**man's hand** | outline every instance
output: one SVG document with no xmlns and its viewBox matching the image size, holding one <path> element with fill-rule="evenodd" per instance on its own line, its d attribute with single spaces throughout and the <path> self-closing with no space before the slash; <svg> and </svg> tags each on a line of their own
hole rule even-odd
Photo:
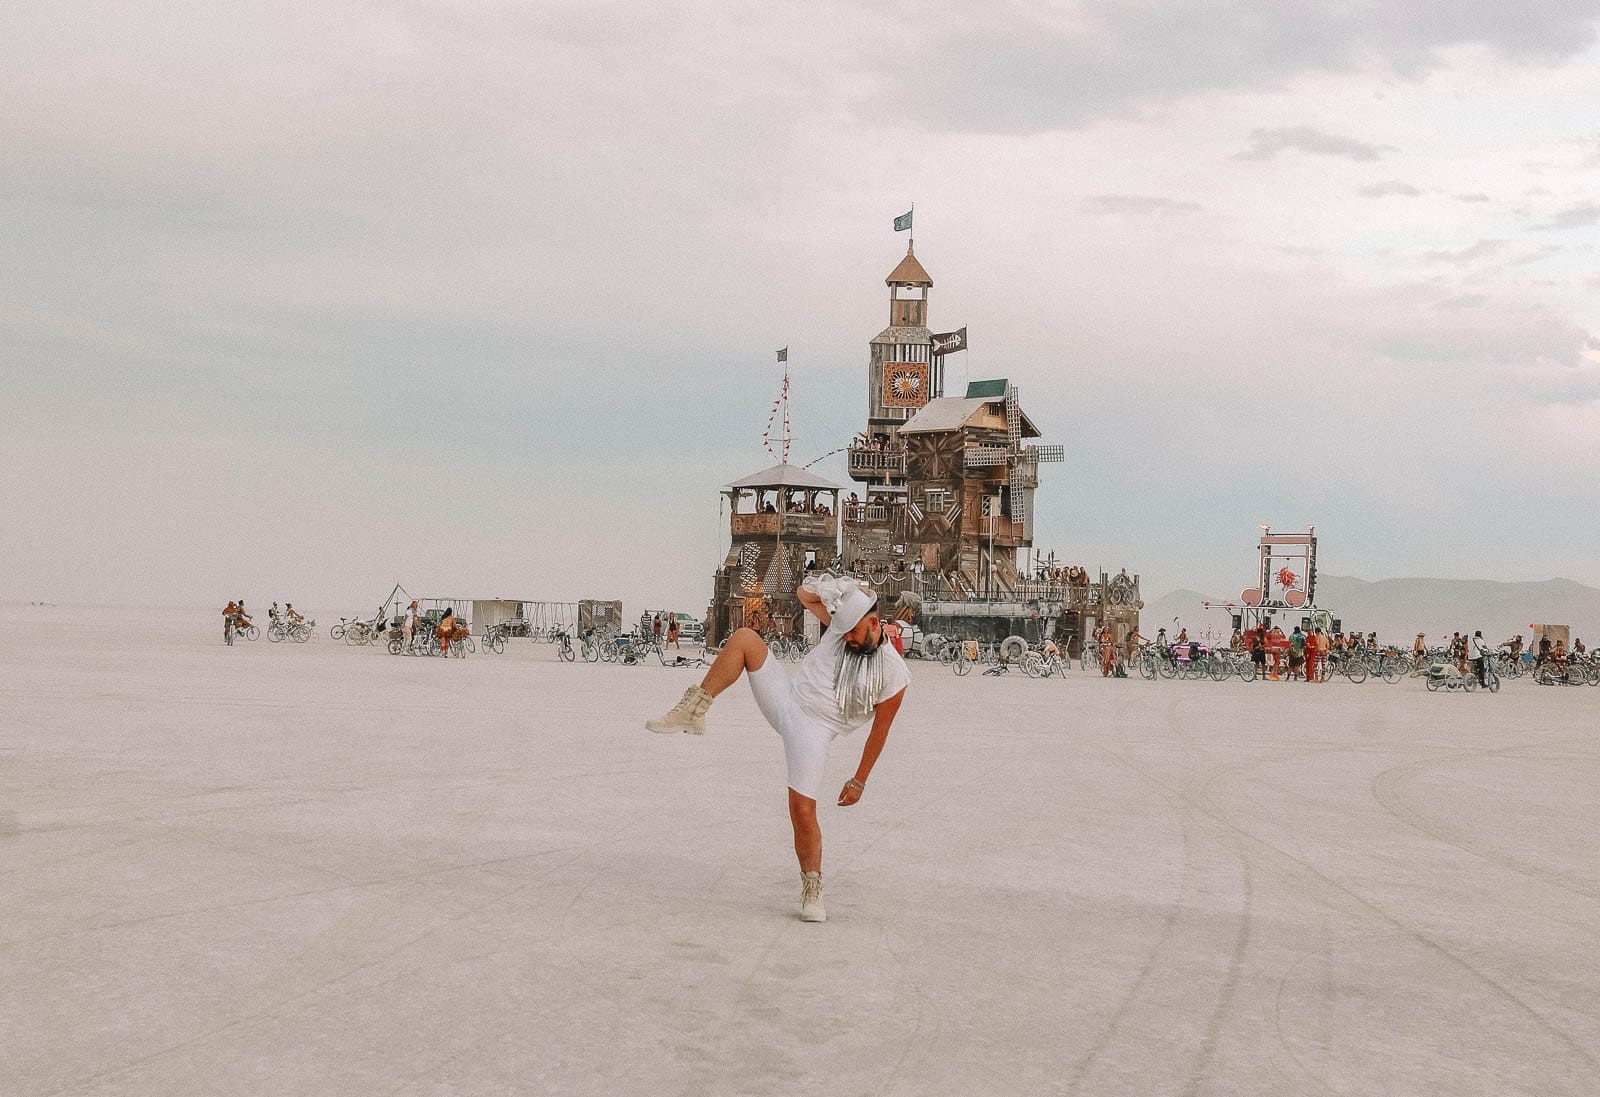
<svg viewBox="0 0 1600 1097">
<path fill-rule="evenodd" d="M 842 790 L 838 800 L 838 806 L 851 806 L 859 801 L 864 792 L 864 784 L 857 779 L 853 778 L 847 782 Z"/>
</svg>

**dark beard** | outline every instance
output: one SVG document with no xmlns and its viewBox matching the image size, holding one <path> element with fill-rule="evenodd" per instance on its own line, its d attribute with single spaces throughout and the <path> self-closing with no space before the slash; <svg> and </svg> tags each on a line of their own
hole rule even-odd
<svg viewBox="0 0 1600 1097">
<path fill-rule="evenodd" d="M 870 656 L 877 652 L 882 645 L 884 637 L 881 630 L 876 640 L 864 642 L 858 645 L 846 642 L 844 646 L 849 653 L 859 656 Z"/>
</svg>

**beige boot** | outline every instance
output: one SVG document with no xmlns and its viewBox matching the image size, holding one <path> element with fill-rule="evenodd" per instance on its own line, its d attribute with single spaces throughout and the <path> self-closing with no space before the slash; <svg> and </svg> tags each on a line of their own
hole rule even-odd
<svg viewBox="0 0 1600 1097">
<path fill-rule="evenodd" d="M 657 719 L 647 721 L 645 726 L 649 731 L 663 734 L 677 732 L 702 735 L 706 732 L 704 717 L 714 698 L 697 684 L 687 689 L 682 699 L 665 715 Z"/>
<path fill-rule="evenodd" d="M 822 878 L 820 872 L 802 872 L 802 888 L 800 920 L 806 922 L 826 922 L 826 913 L 822 896 Z"/>
</svg>

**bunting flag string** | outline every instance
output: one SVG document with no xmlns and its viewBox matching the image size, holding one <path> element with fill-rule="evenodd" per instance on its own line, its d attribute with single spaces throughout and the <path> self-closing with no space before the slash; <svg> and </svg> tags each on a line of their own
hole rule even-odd
<svg viewBox="0 0 1600 1097">
<path fill-rule="evenodd" d="M 791 445 L 791 427 L 788 403 L 790 382 L 788 372 L 786 368 L 778 397 L 774 400 L 767 423 L 762 435 L 762 445 L 773 458 L 780 455 L 771 446 L 773 428 L 779 424 L 779 413 L 781 408 L 782 414 L 781 426 L 782 432 L 782 454 L 779 459 L 784 463 L 788 462 Z"/>
</svg>

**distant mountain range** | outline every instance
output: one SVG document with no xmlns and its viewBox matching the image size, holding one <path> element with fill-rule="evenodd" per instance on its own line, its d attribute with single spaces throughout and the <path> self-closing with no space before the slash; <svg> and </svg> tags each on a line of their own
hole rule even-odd
<svg viewBox="0 0 1600 1097">
<path fill-rule="evenodd" d="M 1600 641 L 1600 590 L 1565 578 L 1530 582 L 1409 578 L 1368 581 L 1348 576 L 1318 576 L 1317 604 L 1342 621 L 1347 630 L 1376 631 L 1383 640 L 1406 643 L 1420 630 L 1433 640 L 1456 631 L 1482 629 L 1486 637 L 1496 643 L 1518 633 L 1528 635 L 1530 623 L 1571 625 L 1574 636 L 1591 643 Z M 1236 592 L 1205 595 L 1189 590 L 1178 590 L 1151 601 L 1141 613 L 1141 630 L 1152 637 L 1161 626 L 1175 633 L 1174 618 L 1196 635 L 1203 635 L 1208 627 L 1224 635 L 1231 629 L 1227 612 L 1205 612 L 1201 601 L 1236 598 Z M 1281 619 L 1291 624 L 1298 621 L 1300 613 L 1289 610 Z"/>
</svg>

